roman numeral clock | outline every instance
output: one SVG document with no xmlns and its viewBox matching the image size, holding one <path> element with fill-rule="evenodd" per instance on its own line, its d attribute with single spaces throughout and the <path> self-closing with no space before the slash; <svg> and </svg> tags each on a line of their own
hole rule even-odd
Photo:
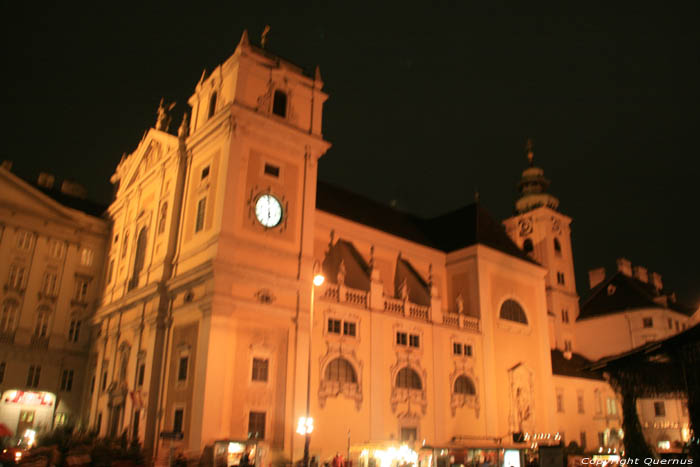
<svg viewBox="0 0 700 467">
<path fill-rule="evenodd" d="M 270 189 L 264 190 L 260 190 L 256 187 L 251 193 L 249 200 L 250 212 L 254 224 L 265 230 L 276 229 L 282 233 L 286 228 L 286 216 L 288 208 L 288 204 L 283 196 L 273 193 Z"/>
</svg>

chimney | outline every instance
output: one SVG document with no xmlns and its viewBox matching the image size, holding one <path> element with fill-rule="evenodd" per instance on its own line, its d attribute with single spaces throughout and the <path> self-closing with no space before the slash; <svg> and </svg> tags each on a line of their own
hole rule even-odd
<svg viewBox="0 0 700 467">
<path fill-rule="evenodd" d="M 653 284 L 657 291 L 661 291 L 663 289 L 662 276 L 656 272 L 652 272 L 650 280 L 652 284 Z"/>
<path fill-rule="evenodd" d="M 81 185 L 77 183 L 68 180 L 64 180 L 61 186 L 61 192 L 67 195 L 82 199 L 86 198 L 87 194 L 87 190 Z"/>
<path fill-rule="evenodd" d="M 617 259 L 617 269 L 625 275 L 628 276 L 632 276 L 632 269 L 631 262 L 628 260 L 624 258 L 621 258 Z"/>
<path fill-rule="evenodd" d="M 648 273 L 646 268 L 641 266 L 634 266 L 633 270 L 635 278 L 644 283 L 648 283 Z"/>
<path fill-rule="evenodd" d="M 599 284 L 605 279 L 605 270 L 604 266 L 599 268 L 589 270 L 588 277 L 589 275 L 589 283 L 590 289 L 592 289 Z"/>
<path fill-rule="evenodd" d="M 37 184 L 41 187 L 49 189 L 52 189 L 55 181 L 55 176 L 51 174 L 43 172 L 41 172 L 38 177 Z"/>
<path fill-rule="evenodd" d="M 13 162 L 9 160 L 3 160 L 1 164 L 0 163 L 0 167 L 8 171 L 9 172 L 11 172 L 13 164 Z"/>
</svg>

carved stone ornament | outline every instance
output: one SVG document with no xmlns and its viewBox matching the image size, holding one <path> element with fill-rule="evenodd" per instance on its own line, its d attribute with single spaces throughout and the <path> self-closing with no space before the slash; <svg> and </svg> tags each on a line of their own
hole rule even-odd
<svg viewBox="0 0 700 467">
<path fill-rule="evenodd" d="M 518 221 L 518 225 L 520 230 L 519 235 L 522 237 L 530 235 L 533 231 L 532 219 L 530 218 L 523 218 Z"/>
<path fill-rule="evenodd" d="M 258 290 L 255 294 L 256 299 L 262 304 L 269 304 L 273 303 L 276 299 L 272 291 L 266 288 L 261 288 L 263 289 Z"/>
<path fill-rule="evenodd" d="M 332 342 L 326 341 L 326 353 L 320 358 L 319 365 L 319 384 L 318 395 L 320 408 L 324 408 L 328 398 L 332 398 L 342 396 L 355 401 L 356 409 L 360 411 L 363 399 L 362 388 L 362 370 L 363 364 L 357 357 L 354 349 L 349 349 L 340 342 Z M 325 378 L 326 370 L 329 364 L 338 358 L 342 358 L 349 362 L 355 372 L 356 380 L 354 383 L 350 382 L 332 381 Z"/>
<path fill-rule="evenodd" d="M 554 233 L 558 233 L 561 231 L 561 227 L 560 222 L 557 218 L 553 217 L 552 218 L 552 232 Z"/>
<path fill-rule="evenodd" d="M 418 408 L 424 416 L 427 410 L 427 393 L 426 389 L 427 373 L 420 363 L 418 357 L 409 353 L 397 352 L 397 358 L 390 371 L 391 377 L 391 388 L 392 386 L 390 401 L 392 412 L 396 413 L 398 409 L 402 409 L 400 413 L 416 413 Z M 421 378 L 421 389 L 400 388 L 396 386 L 396 381 L 399 371 L 407 366 L 415 371 Z"/>
<path fill-rule="evenodd" d="M 524 432 L 533 431 L 535 426 L 534 419 L 534 409 L 535 397 L 533 372 L 523 364 L 519 363 L 508 371 L 508 375 L 510 390 L 510 427 L 512 432 Z"/>
<path fill-rule="evenodd" d="M 475 376 L 473 368 L 469 367 L 465 362 L 459 363 L 455 362 L 455 366 L 450 375 L 450 405 L 452 417 L 455 417 L 457 409 L 465 407 L 474 409 L 475 416 L 478 420 L 480 413 L 480 401 L 477 389 L 479 386 L 479 379 Z M 475 390 L 475 394 L 463 394 L 455 393 L 454 389 L 457 378 L 463 375 L 469 377 L 474 385 Z"/>
</svg>

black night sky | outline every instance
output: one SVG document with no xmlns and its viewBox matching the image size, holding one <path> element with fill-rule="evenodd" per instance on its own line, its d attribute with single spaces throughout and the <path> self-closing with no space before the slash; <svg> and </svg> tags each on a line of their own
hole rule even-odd
<svg viewBox="0 0 700 467">
<path fill-rule="evenodd" d="M 268 49 L 310 69 L 319 64 L 329 98 L 324 109 L 324 136 L 334 144 L 320 164 L 320 178 L 386 203 L 394 199 L 399 209 L 427 216 L 443 213 L 473 201 L 477 188 L 484 206 L 501 220 L 512 213 L 516 182 L 526 164 L 524 145 L 529 136 L 535 140 L 535 161 L 552 181 L 550 191 L 560 198 L 560 210 L 573 218 L 573 236 L 579 295 L 587 295 L 587 269 L 600 266 L 613 267 L 615 258 L 623 256 L 662 274 L 665 285 L 696 307 L 700 301 L 700 248 L 698 244 L 698 137 L 700 76 L 698 2 L 510 2 L 426 2 L 415 8 L 404 2 L 381 6 L 348 2 L 323 2 L 302 9 L 301 2 L 229 2 L 224 5 L 128 5 L 123 2 L 95 2 L 86 7 L 63 2 L 50 6 L 27 2 L 12 12 L 4 2 L 4 142 L 0 158 L 14 161 L 14 172 L 29 178 L 44 170 L 86 184 L 92 198 L 107 203 L 112 192 L 108 180 L 123 153 L 133 151 L 147 128 L 154 125 L 159 98 L 177 102 L 175 127 L 204 68 L 210 70 L 232 54 L 244 28 L 256 44 L 266 23 L 271 26 Z"/>
</svg>

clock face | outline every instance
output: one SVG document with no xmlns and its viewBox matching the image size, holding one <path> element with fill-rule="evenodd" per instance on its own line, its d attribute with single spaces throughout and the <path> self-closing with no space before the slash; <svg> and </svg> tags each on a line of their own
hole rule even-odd
<svg viewBox="0 0 700 467">
<path fill-rule="evenodd" d="M 283 212 L 281 204 L 277 198 L 269 194 L 262 194 L 257 200 L 255 204 L 255 212 L 257 220 L 264 226 L 268 228 L 271 228 L 279 225 L 282 219 Z"/>
</svg>

